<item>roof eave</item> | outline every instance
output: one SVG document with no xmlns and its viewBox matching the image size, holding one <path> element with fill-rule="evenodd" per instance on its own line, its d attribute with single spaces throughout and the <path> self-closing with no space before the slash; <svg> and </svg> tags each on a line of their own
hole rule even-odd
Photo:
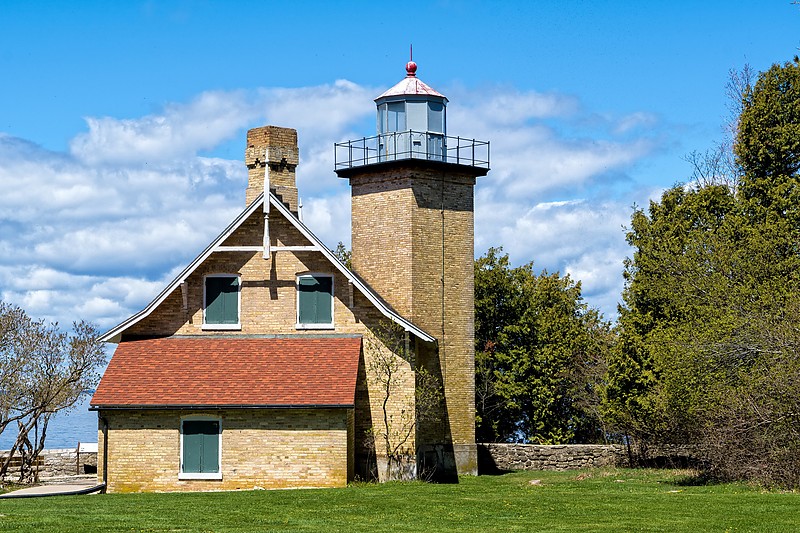
<svg viewBox="0 0 800 533">
<path fill-rule="evenodd" d="M 424 96 L 442 98 L 446 100 L 445 96 L 434 89 L 415 76 L 408 76 L 399 82 L 376 98 L 375 101 L 390 97 L 399 96 Z"/>
<path fill-rule="evenodd" d="M 99 340 L 103 342 L 118 343 L 121 339 L 122 334 L 125 330 L 150 314 L 159 305 L 204 261 L 208 258 L 217 246 L 231 235 L 256 209 L 263 204 L 263 192 L 244 210 L 182 271 L 172 280 L 162 292 L 143 309 L 116 326 L 102 335 Z"/>
<path fill-rule="evenodd" d="M 354 408 L 354 401 L 353 403 L 313 404 L 195 404 L 100 404 L 90 405 L 89 411 L 112 410 L 208 410 L 212 409 L 216 410 L 225 409 L 345 409 Z"/>
</svg>

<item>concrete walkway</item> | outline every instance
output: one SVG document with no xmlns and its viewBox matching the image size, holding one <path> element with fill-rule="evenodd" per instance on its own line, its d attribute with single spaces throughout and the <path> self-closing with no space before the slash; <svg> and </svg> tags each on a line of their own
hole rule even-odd
<svg viewBox="0 0 800 533">
<path fill-rule="evenodd" d="M 74 480 L 65 478 L 49 481 L 36 486 L 23 488 L 1 495 L 0 498 L 32 497 L 62 495 L 83 491 L 98 486 L 97 477 L 85 478 L 75 476 Z"/>
</svg>

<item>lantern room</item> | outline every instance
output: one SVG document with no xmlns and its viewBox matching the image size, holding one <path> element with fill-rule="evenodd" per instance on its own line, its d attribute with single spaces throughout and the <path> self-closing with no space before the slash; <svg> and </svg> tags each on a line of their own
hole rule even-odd
<svg viewBox="0 0 800 533">
<path fill-rule="evenodd" d="M 406 65 L 407 77 L 374 100 L 377 106 L 377 131 L 379 139 L 379 158 L 388 160 L 423 155 L 428 159 L 443 160 L 445 155 L 446 115 L 447 98 L 416 77 L 417 64 L 410 60 Z"/>
<path fill-rule="evenodd" d="M 430 162 L 454 164 L 489 169 L 489 142 L 466 138 L 447 136 L 446 115 L 447 98 L 417 78 L 417 64 L 410 60 L 406 65 L 406 77 L 374 100 L 377 106 L 376 135 L 335 144 L 335 168 L 338 173 L 355 167 L 409 160 L 422 160 Z"/>
</svg>

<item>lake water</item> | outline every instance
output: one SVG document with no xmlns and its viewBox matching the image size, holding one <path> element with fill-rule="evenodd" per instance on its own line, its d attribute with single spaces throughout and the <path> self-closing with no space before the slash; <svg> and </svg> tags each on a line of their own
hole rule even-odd
<svg viewBox="0 0 800 533">
<path fill-rule="evenodd" d="M 66 448 L 76 449 L 78 442 L 98 442 L 98 432 L 97 413 L 89 410 L 89 402 L 92 396 L 87 394 L 82 399 L 68 414 L 57 413 L 49 422 L 45 442 L 45 449 Z M 12 424 L 0 435 L 0 450 L 9 450 L 17 436 L 16 426 Z"/>
</svg>

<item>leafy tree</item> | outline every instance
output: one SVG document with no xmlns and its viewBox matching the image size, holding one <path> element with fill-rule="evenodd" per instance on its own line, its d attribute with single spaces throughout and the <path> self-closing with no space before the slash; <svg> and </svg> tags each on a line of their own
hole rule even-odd
<svg viewBox="0 0 800 533">
<path fill-rule="evenodd" d="M 745 89 L 741 116 L 734 151 L 743 174 L 740 190 L 743 201 L 750 204 L 751 208 L 794 215 L 800 207 L 798 200 L 797 174 L 800 169 L 800 61 L 796 56 L 794 61 L 781 65 L 774 65 L 767 71 L 761 74 L 755 84 Z"/>
<path fill-rule="evenodd" d="M 17 436 L 10 452 L 0 467 L 0 477 L 5 476 L 12 457 L 18 453 L 23 458 L 19 481 L 30 481 L 35 474 L 30 467 L 44 448 L 48 423 L 54 413 L 72 408 L 84 392 L 93 388 L 99 380 L 99 370 L 105 363 L 105 354 L 94 327 L 84 322 L 74 323 L 72 335 L 61 331 L 57 325 L 31 319 L 21 308 L 0 302 L 0 433 L 16 425 Z"/>
<path fill-rule="evenodd" d="M 351 262 L 351 258 L 352 252 L 345 246 L 343 242 L 339 241 L 335 250 L 331 250 L 334 254 L 348 269 L 352 269 Z"/>
<path fill-rule="evenodd" d="M 516 431 L 516 420 L 508 413 L 517 406 L 510 406 L 501 389 L 500 377 L 505 369 L 505 348 L 499 345 L 501 336 L 508 325 L 519 323 L 524 311 L 523 284 L 528 274 L 525 268 L 511 268 L 508 255 L 499 255 L 502 249 L 490 248 L 486 254 L 475 261 L 475 319 L 476 413 L 476 437 L 479 442 L 503 441 L 513 439 Z"/>
<path fill-rule="evenodd" d="M 663 349 L 672 328 L 698 323 L 704 323 L 716 314 L 728 294 L 726 287 L 733 272 L 728 260 L 733 247 L 728 240 L 734 201 L 731 190 L 724 185 L 709 185 L 693 189 L 676 186 L 664 192 L 660 202 L 651 202 L 647 214 L 639 208 L 634 212 L 627 240 L 634 249 L 633 259 L 627 261 L 624 274 L 626 282 L 618 325 L 619 339 L 609 360 L 609 374 L 605 405 L 607 418 L 621 432 L 643 438 L 658 435 L 674 434 L 679 441 L 685 436 L 680 423 L 682 410 L 677 404 L 675 413 L 658 412 L 658 396 L 664 375 L 675 366 L 660 364 L 671 357 L 670 351 Z"/>
<path fill-rule="evenodd" d="M 785 474 L 797 471 L 800 437 L 794 429 L 800 422 L 800 399 L 795 388 L 800 379 L 800 332 L 796 325 L 800 319 L 800 256 L 798 246 L 800 223 L 798 171 L 800 167 L 800 63 L 796 60 L 761 73 L 754 85 L 743 85 L 741 110 L 734 146 L 737 177 L 732 180 L 701 180 L 689 186 L 676 186 L 664 192 L 660 200 L 634 212 L 627 238 L 635 252 L 625 267 L 626 285 L 619 317 L 619 342 L 611 354 L 603 415 L 613 427 L 646 449 L 647 443 L 694 442 L 704 449 L 712 473 L 721 477 L 756 478 L 766 483 L 800 484 L 800 477 Z"/>
<path fill-rule="evenodd" d="M 604 439 L 598 413 L 600 380 L 604 372 L 604 356 L 610 342 L 610 331 L 597 312 L 588 308 L 582 299 L 579 284 L 569 278 L 545 272 L 535 276 L 532 263 L 512 269 L 507 255 L 500 255 L 501 249 L 492 248 L 475 262 L 477 437 L 479 441 L 521 441 L 539 443 L 594 442 Z"/>
</svg>

